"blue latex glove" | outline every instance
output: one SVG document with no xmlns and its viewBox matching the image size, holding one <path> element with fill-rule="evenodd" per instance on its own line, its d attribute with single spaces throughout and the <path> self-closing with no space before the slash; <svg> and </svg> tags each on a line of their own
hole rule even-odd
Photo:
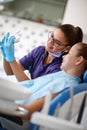
<svg viewBox="0 0 87 130">
<path fill-rule="evenodd" d="M 9 36 L 9 33 L 7 33 L 3 40 L 3 43 L 2 50 L 4 54 L 4 59 L 5 57 L 6 61 L 11 62 L 15 60 L 14 51 L 14 41 L 15 37 L 13 36 Z"/>
<path fill-rule="evenodd" d="M 0 41 L 0 48 L 2 45 L 2 41 Z"/>
<path fill-rule="evenodd" d="M 5 60 L 6 56 L 3 48 L 4 46 L 4 44 L 5 38 L 9 37 L 10 33 L 8 32 L 3 38 L 1 42 L 0 40 L 0 47 L 2 54 L 2 55 Z"/>
<path fill-rule="evenodd" d="M 0 41 L 0 47 L 2 54 L 3 58 L 5 58 L 5 54 L 2 46 L 2 41 Z"/>
</svg>

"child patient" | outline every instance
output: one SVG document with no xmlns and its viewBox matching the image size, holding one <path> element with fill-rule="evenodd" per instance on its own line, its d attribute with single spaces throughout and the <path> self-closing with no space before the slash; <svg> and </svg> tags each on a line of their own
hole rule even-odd
<svg viewBox="0 0 87 130">
<path fill-rule="evenodd" d="M 61 71 L 53 73 L 54 74 L 49 74 L 45 76 L 40 77 L 35 79 L 23 81 L 24 82 L 20 82 L 21 84 L 22 85 L 29 88 L 31 90 L 32 94 L 30 98 L 25 102 L 23 104 L 19 104 L 19 106 L 21 106 L 29 111 L 29 114 L 25 116 L 22 116 L 21 119 L 23 120 L 23 124 L 22 126 L 17 124 L 2 117 L 0 117 L 0 120 L 2 127 L 6 128 L 8 130 L 29 130 L 29 121 L 31 116 L 33 112 L 38 111 L 40 111 L 43 107 L 44 101 L 49 89 L 50 89 L 52 94 L 52 98 L 54 98 L 60 92 L 64 89 L 68 87 L 72 87 L 80 83 L 81 81 L 81 79 L 84 73 L 87 68 L 87 44 L 79 42 L 79 43 L 76 44 L 72 46 L 68 54 L 63 56 L 63 61 L 61 65 Z"/>
</svg>

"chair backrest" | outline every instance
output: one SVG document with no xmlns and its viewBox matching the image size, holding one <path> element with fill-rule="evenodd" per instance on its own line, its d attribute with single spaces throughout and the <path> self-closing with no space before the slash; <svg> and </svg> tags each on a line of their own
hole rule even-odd
<svg viewBox="0 0 87 130">
<path fill-rule="evenodd" d="M 58 108 L 56 115 L 52 116 L 38 112 L 33 113 L 31 120 L 31 122 L 35 123 L 38 127 L 39 124 L 40 128 L 39 130 L 51 130 L 49 129 L 54 130 L 54 129 L 57 130 L 64 130 L 62 129 L 69 130 L 67 129 L 72 130 L 87 130 L 87 104 L 86 100 L 87 96 L 87 91 L 82 91 L 84 92 L 81 92 L 73 96 L 71 96 L 71 98 L 62 105 L 62 108 L 61 106 L 59 110 Z M 61 118 L 60 114 L 61 116 L 62 114 L 62 120 Z M 64 116 L 65 114 L 65 118 Z"/>
<path fill-rule="evenodd" d="M 49 112 L 50 115 L 53 115 L 58 104 L 59 102 L 61 106 L 70 98 L 70 89 L 66 88 L 68 89 L 65 90 L 57 96 L 51 101 Z M 74 87 L 73 86 L 73 91 L 74 95 L 75 95 L 84 91 L 87 91 L 87 83 L 82 83 L 78 85 Z"/>
<path fill-rule="evenodd" d="M 83 78 L 83 82 L 86 82 L 87 84 L 87 71 L 85 71 Z"/>
<path fill-rule="evenodd" d="M 68 88 L 64 90 L 53 99 L 50 104 L 49 115 L 50 115 L 54 116 L 55 110 L 57 107 L 57 106 L 59 102 L 62 107 L 64 103 L 69 99 L 70 99 L 70 89 Z M 74 95 L 79 94 L 79 93 L 87 91 L 87 83 L 82 83 L 78 85 L 74 87 L 73 86 L 73 91 Z M 34 124 L 33 124 L 30 125 L 30 130 L 34 130 L 35 127 L 35 130 L 39 130 L 39 126 L 36 126 L 36 129 Z"/>
<path fill-rule="evenodd" d="M 70 90 L 68 88 L 64 90 L 63 89 L 62 93 L 58 94 L 58 96 L 57 96 L 51 101 L 49 113 L 51 115 L 53 115 L 58 104 L 59 102 L 61 106 L 70 98 Z M 74 95 L 75 95 L 86 90 L 87 90 L 87 71 L 85 71 L 83 78 L 83 83 L 82 83 L 78 85 L 73 87 L 73 89 Z"/>
</svg>

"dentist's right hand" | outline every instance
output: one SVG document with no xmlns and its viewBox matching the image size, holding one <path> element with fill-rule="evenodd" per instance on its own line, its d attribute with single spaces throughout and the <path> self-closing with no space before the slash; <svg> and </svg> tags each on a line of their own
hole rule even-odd
<svg viewBox="0 0 87 130">
<path fill-rule="evenodd" d="M 7 60 L 5 61 L 11 62 L 15 60 L 14 51 L 14 42 L 15 44 L 14 40 L 15 42 L 15 37 L 14 36 L 10 36 L 10 33 L 7 33 L 4 37 L 2 41 L 1 51 L 2 51 L 3 58 Z"/>
<path fill-rule="evenodd" d="M 6 56 L 4 50 L 3 46 L 4 48 L 4 42 L 5 38 L 9 37 L 10 33 L 8 32 L 2 39 L 0 42 L 0 47 L 2 55 L 2 56 L 5 60 Z"/>
</svg>

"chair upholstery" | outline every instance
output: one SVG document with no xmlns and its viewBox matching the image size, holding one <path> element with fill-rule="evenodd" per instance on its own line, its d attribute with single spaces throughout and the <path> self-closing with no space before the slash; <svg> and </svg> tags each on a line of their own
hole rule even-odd
<svg viewBox="0 0 87 130">
<path fill-rule="evenodd" d="M 87 84 L 87 71 L 85 71 L 83 78 L 83 82 L 86 82 Z"/>
<path fill-rule="evenodd" d="M 49 115 L 54 116 L 55 110 L 59 102 L 60 103 L 62 107 L 64 103 L 69 99 L 70 99 L 70 92 L 69 88 L 68 88 L 64 90 L 57 96 L 51 101 L 49 111 Z M 84 79 L 84 82 L 78 85 L 74 87 L 73 86 L 73 91 L 74 95 L 76 95 L 82 92 L 87 91 L 87 83 L 84 83 L 87 82 L 84 78 L 83 81 Z M 30 128 L 28 129 L 32 130 L 36 129 L 34 130 L 39 130 L 39 125 L 36 125 L 32 123 L 30 124 Z M 87 75 L 86 76 L 87 72 L 84 77 L 85 79 Z"/>
<path fill-rule="evenodd" d="M 51 101 L 49 112 L 50 115 L 53 115 L 58 104 L 59 102 L 61 106 L 70 98 L 70 90 L 68 88 L 65 90 L 57 96 Z M 84 91 L 87 91 L 87 83 L 82 83 L 78 85 L 73 88 L 74 94 L 75 95 Z"/>
<path fill-rule="evenodd" d="M 53 117 L 56 108 L 59 102 L 61 105 L 62 106 L 70 97 L 70 92 L 69 88 L 66 89 L 62 91 L 63 92 L 57 95 L 59 96 L 57 96 L 51 101 L 49 111 L 49 115 L 52 115 Z M 82 92 L 87 91 L 87 71 L 85 71 L 83 78 L 83 82 L 73 88 L 74 95 L 75 95 Z M 36 125 L 32 123 L 30 124 L 30 128 L 28 129 L 32 130 L 36 129 L 34 130 L 39 130 L 40 125 L 39 127 L 39 125 Z"/>
</svg>

